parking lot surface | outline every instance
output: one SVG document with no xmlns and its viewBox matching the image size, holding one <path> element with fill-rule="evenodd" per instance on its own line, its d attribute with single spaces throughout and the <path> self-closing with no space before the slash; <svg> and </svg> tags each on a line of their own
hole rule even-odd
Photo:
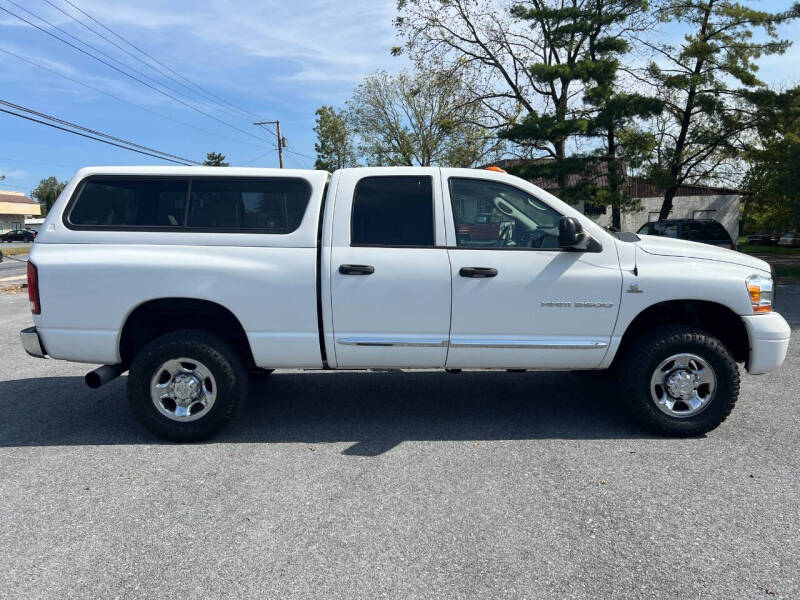
<svg viewBox="0 0 800 600">
<path fill-rule="evenodd" d="M 23 281 L 27 270 L 27 255 L 15 255 L 13 256 L 4 256 L 3 260 L 0 264 L 0 288 L 12 283 Z"/>
<path fill-rule="evenodd" d="M 665 439 L 648 436 L 624 417 L 612 387 L 592 374 L 476 372 L 305 373 L 284 371 L 252 386 L 249 402 L 233 425 L 210 443 L 177 446 L 157 440 L 134 421 L 125 401 L 125 377 L 93 392 L 81 380 L 90 366 L 29 358 L 18 344 L 18 331 L 32 323 L 24 294 L 0 295 L 0 598 L 800 598 L 800 489 L 797 424 L 800 416 L 800 285 L 778 289 L 778 307 L 796 329 L 788 358 L 779 371 L 761 377 L 743 376 L 741 398 L 731 417 L 717 430 L 699 439 Z"/>
</svg>

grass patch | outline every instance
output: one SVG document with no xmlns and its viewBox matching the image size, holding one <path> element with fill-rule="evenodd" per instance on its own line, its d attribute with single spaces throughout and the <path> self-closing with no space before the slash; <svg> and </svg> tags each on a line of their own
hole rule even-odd
<svg viewBox="0 0 800 600">
<path fill-rule="evenodd" d="M 800 265 L 781 266 L 775 266 L 776 277 L 793 278 L 800 278 Z"/>
<path fill-rule="evenodd" d="M 794 254 L 800 254 L 800 247 L 765 246 L 764 245 L 748 244 L 740 244 L 738 248 L 740 251 L 749 254 L 781 254 L 785 255 Z"/>
<path fill-rule="evenodd" d="M 17 247 L 5 249 L 0 246 L 0 248 L 5 256 L 11 256 L 16 255 L 27 254 L 30 252 L 30 248 L 21 247 Z"/>
</svg>

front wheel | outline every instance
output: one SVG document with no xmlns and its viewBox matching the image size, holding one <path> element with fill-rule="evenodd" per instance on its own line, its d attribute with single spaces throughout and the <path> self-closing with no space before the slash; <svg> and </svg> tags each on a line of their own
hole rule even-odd
<svg viewBox="0 0 800 600">
<path fill-rule="evenodd" d="M 622 398 L 632 417 L 649 430 L 662 435 L 696 436 L 713 430 L 725 420 L 735 405 L 739 390 L 739 373 L 737 365 L 729 350 L 717 338 L 697 328 L 686 326 L 669 326 L 655 329 L 630 345 L 617 366 L 617 378 L 621 385 Z"/>
<path fill-rule="evenodd" d="M 198 441 L 209 437 L 224 427 L 235 415 L 247 398 L 247 372 L 238 354 L 229 344 L 217 336 L 207 332 L 196 330 L 180 330 L 165 334 L 153 340 L 137 353 L 131 365 L 128 381 L 128 397 L 132 410 L 146 427 L 162 438 L 177 441 Z"/>
</svg>

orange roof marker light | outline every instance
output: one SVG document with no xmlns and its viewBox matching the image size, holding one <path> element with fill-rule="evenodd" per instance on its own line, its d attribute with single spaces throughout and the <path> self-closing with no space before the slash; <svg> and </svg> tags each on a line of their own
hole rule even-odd
<svg viewBox="0 0 800 600">
<path fill-rule="evenodd" d="M 497 166 L 490 166 L 485 168 L 485 170 L 502 173 L 507 174 L 507 171 Z"/>
</svg>

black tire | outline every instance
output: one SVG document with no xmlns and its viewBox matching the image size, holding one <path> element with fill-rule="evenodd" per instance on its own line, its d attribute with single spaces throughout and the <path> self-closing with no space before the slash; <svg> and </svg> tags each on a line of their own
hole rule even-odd
<svg viewBox="0 0 800 600">
<path fill-rule="evenodd" d="M 143 425 L 158 436 L 172 441 L 189 442 L 203 440 L 220 431 L 236 414 L 247 398 L 248 386 L 248 375 L 240 357 L 230 344 L 213 334 L 198 330 L 178 330 L 161 336 L 151 341 L 136 354 L 130 368 L 127 387 L 130 406 Z M 196 420 L 185 422 L 176 421 L 162 414 L 156 407 L 151 397 L 150 387 L 152 379 L 166 361 L 182 357 L 198 360 L 212 373 L 216 386 L 216 397 L 208 412 Z"/>
<path fill-rule="evenodd" d="M 616 366 L 616 373 L 623 401 L 629 413 L 637 422 L 650 431 L 661 435 L 678 436 L 698 436 L 713 430 L 728 417 L 738 398 L 740 381 L 738 367 L 732 355 L 719 339 L 700 329 L 688 326 L 663 326 L 646 333 L 627 348 Z M 690 353 L 702 358 L 711 366 L 716 377 L 716 389 L 705 407 L 694 415 L 678 417 L 667 414 L 657 406 L 651 395 L 651 378 L 660 364 L 668 358 L 679 353 Z"/>
</svg>

